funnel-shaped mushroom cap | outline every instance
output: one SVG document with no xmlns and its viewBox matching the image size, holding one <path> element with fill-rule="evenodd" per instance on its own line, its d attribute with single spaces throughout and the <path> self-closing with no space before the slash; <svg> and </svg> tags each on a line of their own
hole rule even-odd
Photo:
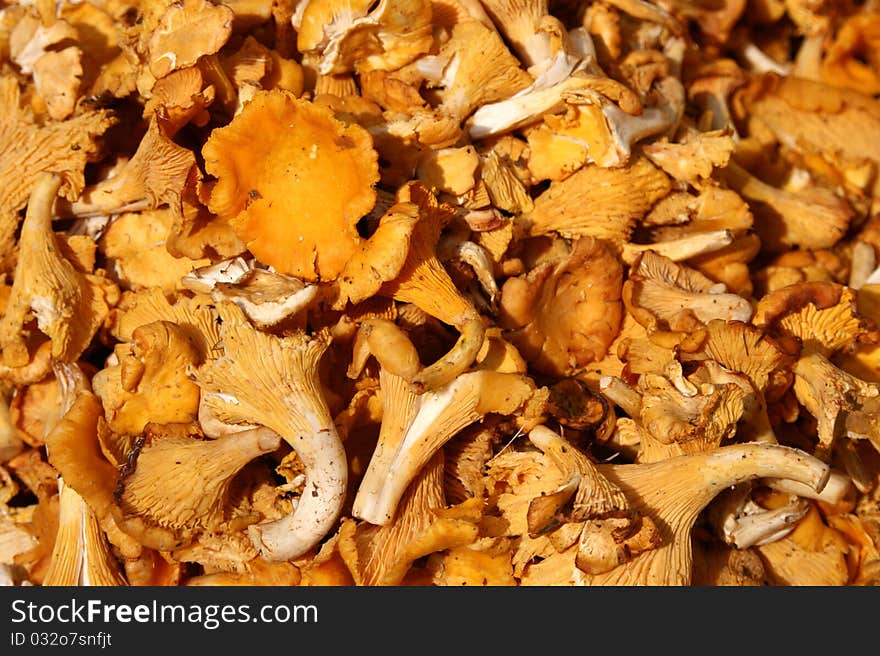
<svg viewBox="0 0 880 656">
<path fill-rule="evenodd" d="M 150 72 L 159 79 L 171 71 L 194 65 L 201 56 L 216 53 L 228 40 L 233 28 L 234 11 L 223 3 L 216 3 L 209 0 L 184 0 L 168 4 L 147 44 Z"/>
<path fill-rule="evenodd" d="M 151 442 L 134 452 L 132 466 L 121 473 L 115 495 L 118 505 L 111 509 L 119 527 L 147 546 L 161 550 L 171 550 L 188 544 L 199 532 L 219 528 L 227 517 L 230 488 L 235 475 L 252 460 L 279 447 L 280 437 L 265 427 L 225 435 L 211 441 L 176 435 L 154 436 Z"/>
<path fill-rule="evenodd" d="M 361 242 L 356 227 L 357 222 L 372 209 L 376 199 L 374 185 L 379 179 L 377 157 L 370 134 L 358 125 L 342 123 L 324 106 L 296 98 L 293 94 L 282 90 L 259 92 L 228 125 L 214 130 L 203 148 L 206 170 L 218 179 L 208 202 L 211 211 L 226 219 L 256 257 L 279 272 L 310 281 L 335 279 Z M 281 131 L 266 131 L 266 126 L 277 126 Z"/>
<path fill-rule="evenodd" d="M 603 358 L 620 328 L 623 312 L 620 296 L 623 274 L 622 266 L 609 243 L 589 237 L 581 237 L 573 242 L 569 253 L 545 262 L 523 276 L 508 278 L 502 288 L 500 308 L 511 317 L 517 325 L 507 325 L 509 339 L 534 369 L 550 376 L 571 375 L 579 369 Z"/>
</svg>

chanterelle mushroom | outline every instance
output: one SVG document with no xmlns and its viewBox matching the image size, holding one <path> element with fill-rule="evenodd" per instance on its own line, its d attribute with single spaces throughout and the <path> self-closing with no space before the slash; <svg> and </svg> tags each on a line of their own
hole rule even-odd
<svg viewBox="0 0 880 656">
<path fill-rule="evenodd" d="M 226 219 L 256 258 L 280 272 L 308 280 L 335 280 L 361 241 L 356 228 L 357 222 L 372 209 L 377 196 L 373 186 L 379 179 L 377 157 L 370 135 L 357 124 L 345 125 L 320 105 L 302 100 L 283 90 L 259 92 L 228 126 L 215 129 L 203 148 L 207 171 L 219 179 L 211 192 L 209 208 Z M 270 136 L 254 141 L 253 137 L 267 123 L 287 126 L 281 139 Z"/>
<path fill-rule="evenodd" d="M 348 471 L 345 452 L 329 411 L 318 377 L 318 363 L 329 344 L 329 334 L 308 335 L 301 331 L 285 337 L 279 337 L 258 331 L 248 323 L 242 311 L 227 301 L 218 306 L 224 355 L 205 364 L 194 373 L 208 406 L 220 419 L 233 423 L 250 423 L 267 427 L 279 434 L 294 448 L 306 468 L 304 491 L 295 510 L 281 519 L 248 527 L 251 538 L 263 555 L 272 560 L 287 560 L 300 556 L 314 546 L 332 527 L 341 511 L 345 496 Z"/>
<path fill-rule="evenodd" d="M 748 321 L 752 316 L 753 310 L 747 299 L 728 292 L 723 284 L 714 282 L 694 269 L 674 262 L 649 250 L 639 255 L 630 268 L 628 280 L 623 284 L 622 299 L 634 317 L 651 332 L 659 328 L 668 328 L 674 330 L 691 330 L 714 319 L 722 319 L 730 321 Z"/>
<path fill-rule="evenodd" d="M 608 243 L 591 237 L 582 237 L 573 242 L 569 253 L 557 261 L 545 261 L 526 275 L 508 278 L 502 288 L 500 307 L 503 326 L 509 339 L 536 370 L 555 376 L 572 374 L 590 363 L 601 359 L 619 330 L 623 312 L 620 294 L 623 273 L 621 264 Z"/>
<path fill-rule="evenodd" d="M 9 270 L 14 262 L 14 241 L 19 222 L 17 211 L 24 207 L 38 177 L 46 171 L 56 171 L 67 182 L 62 193 L 72 201 L 85 186 L 84 173 L 85 164 L 97 157 L 99 150 L 97 140 L 114 122 L 107 110 L 87 111 L 65 121 L 40 123 L 24 104 L 18 80 L 12 75 L 2 75 L 0 79 L 0 146 L 3 156 L 0 166 L 0 254 L 4 269 Z"/>
<path fill-rule="evenodd" d="M 24 326 L 30 316 L 36 317 L 39 329 L 52 340 L 52 357 L 63 362 L 71 362 L 77 359 L 88 346 L 109 311 L 108 301 L 109 281 L 79 270 L 64 255 L 52 226 L 52 207 L 62 183 L 60 176 L 47 173 L 40 177 L 32 192 L 19 243 L 20 254 L 16 268 L 15 279 L 4 316 L 0 324 L 0 345 L 3 351 L 3 361 L 8 366 L 21 366 L 28 363 L 29 358 L 23 332 Z"/>
<path fill-rule="evenodd" d="M 621 242 L 628 241 L 636 221 L 646 214 L 653 204 L 671 191 L 671 183 L 668 177 L 645 158 L 638 158 L 621 168 L 605 168 L 595 165 L 585 166 L 564 180 L 554 183 L 536 198 L 533 211 L 520 218 L 528 235 L 540 235 L 555 232 L 567 237 L 586 235 Z"/>
<path fill-rule="evenodd" d="M 700 512 L 725 487 L 757 477 L 778 476 L 803 482 L 816 490 L 821 490 L 828 478 L 829 472 L 827 465 L 803 452 L 789 447 L 761 444 L 743 444 L 722 447 L 703 453 L 671 458 L 655 463 L 630 465 L 599 464 L 598 470 L 625 493 L 635 508 L 652 518 L 661 531 L 661 546 L 643 552 L 632 560 L 603 574 L 588 576 L 573 566 L 574 553 L 559 554 L 531 567 L 523 583 L 543 585 L 545 570 L 551 572 L 562 564 L 571 562 L 571 568 L 566 570 L 569 584 L 600 585 L 686 585 L 690 583 L 693 553 L 691 543 L 691 531 Z"/>
<path fill-rule="evenodd" d="M 445 385 L 420 395 L 414 394 L 402 379 L 382 369 L 380 373 L 383 405 L 383 419 L 376 449 L 355 497 L 352 511 L 354 515 L 375 524 L 385 524 L 391 521 L 400 498 L 417 473 L 437 450 L 460 430 L 490 413 L 513 414 L 525 407 L 535 392 L 535 384 L 528 378 L 518 374 L 482 370 L 464 373 Z"/>
<path fill-rule="evenodd" d="M 121 435 L 139 435 L 148 423 L 187 423 L 197 419 L 199 400 L 199 388 L 187 377 L 188 367 L 200 364 L 202 359 L 195 344 L 180 327 L 168 321 L 156 321 L 134 329 L 131 343 L 118 345 L 116 352 L 118 365 L 108 367 L 95 374 L 92 381 L 94 391 L 101 399 L 110 428 Z"/>
<path fill-rule="evenodd" d="M 880 153 L 880 0 L 101 0 L 12 0 L 0 8 L 0 584 L 278 585 L 867 584 L 880 580 Z"/>
<path fill-rule="evenodd" d="M 412 381 L 419 390 L 431 389 L 449 382 L 471 365 L 483 342 L 485 331 L 483 320 L 472 303 L 457 288 L 437 256 L 436 247 L 442 230 L 452 217 L 451 208 L 439 202 L 433 194 L 417 183 L 411 183 L 400 189 L 397 195 L 398 202 L 417 205 L 420 218 L 413 228 L 408 254 L 398 274 L 379 287 L 379 294 L 399 301 L 412 303 L 430 315 L 459 329 L 461 333 L 455 345 L 439 360 L 419 371 Z"/>
<path fill-rule="evenodd" d="M 228 514 L 227 504 L 234 476 L 250 461 L 261 455 L 276 450 L 280 444 L 280 437 L 269 429 L 262 427 L 225 435 L 213 440 L 203 440 L 195 436 L 161 435 L 161 428 L 157 426 L 157 434 L 151 436 L 149 442 L 133 451 L 127 468 L 122 471 L 114 495 L 116 502 L 111 511 L 119 527 L 153 549 L 170 550 L 185 546 L 201 531 L 217 530 L 223 522 L 234 520 Z M 192 489 L 199 489 L 199 494 L 193 496 Z"/>
</svg>

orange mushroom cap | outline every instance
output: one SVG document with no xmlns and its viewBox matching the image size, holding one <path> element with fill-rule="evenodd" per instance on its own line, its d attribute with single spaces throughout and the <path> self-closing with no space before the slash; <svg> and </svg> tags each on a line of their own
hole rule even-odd
<svg viewBox="0 0 880 656">
<path fill-rule="evenodd" d="M 293 275 L 308 281 L 335 279 L 362 241 L 356 229 L 357 222 L 372 209 L 376 199 L 375 184 L 379 181 L 378 158 L 368 131 L 355 124 L 345 124 L 336 119 L 329 109 L 295 97 L 292 93 L 280 89 L 258 93 L 228 125 L 214 130 L 203 148 L 206 170 L 218 179 L 209 199 L 209 209 L 229 222 L 236 234 L 257 258 L 280 273 Z"/>
</svg>

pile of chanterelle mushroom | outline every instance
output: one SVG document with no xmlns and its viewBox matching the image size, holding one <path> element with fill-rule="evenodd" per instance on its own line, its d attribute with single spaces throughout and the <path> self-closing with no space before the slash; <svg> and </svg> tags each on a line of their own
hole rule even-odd
<svg viewBox="0 0 880 656">
<path fill-rule="evenodd" d="M 144 0 L 0 0 L 0 532 L 0 581 L 35 585 L 863 585 L 880 583 L 880 2 L 876 0 Z"/>
</svg>

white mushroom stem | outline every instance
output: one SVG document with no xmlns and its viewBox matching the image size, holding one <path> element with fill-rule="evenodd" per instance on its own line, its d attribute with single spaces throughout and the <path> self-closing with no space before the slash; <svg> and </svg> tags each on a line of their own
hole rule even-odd
<svg viewBox="0 0 880 656">
<path fill-rule="evenodd" d="M 719 250 L 730 244 L 734 241 L 734 234 L 729 230 L 699 232 L 678 239 L 668 240 L 650 244 L 639 244 L 625 243 L 622 248 L 621 257 L 625 263 L 632 264 L 639 253 L 651 250 L 674 261 L 680 261 Z"/>
<path fill-rule="evenodd" d="M 599 388 L 601 393 L 613 402 L 632 418 L 639 418 L 641 411 L 642 397 L 636 390 L 619 378 L 612 376 L 601 376 L 599 383 Z"/>
<path fill-rule="evenodd" d="M 646 138 L 672 131 L 680 120 L 686 103 L 684 86 L 674 77 L 665 77 L 656 85 L 660 93 L 659 104 L 644 108 L 639 116 L 632 116 L 611 102 L 605 101 L 600 104 L 610 131 L 615 137 L 616 145 L 623 158 L 628 158 L 633 144 Z"/>
<path fill-rule="evenodd" d="M 392 520 L 398 504 L 406 489 L 419 471 L 440 448 L 459 431 L 489 413 L 510 414 L 525 403 L 534 391 L 532 385 L 521 375 L 482 370 L 462 374 L 445 386 L 417 395 L 400 378 L 386 372 L 379 380 L 382 386 L 383 422 L 375 451 L 354 500 L 352 514 L 373 524 L 384 525 Z"/>
<path fill-rule="evenodd" d="M 783 76 L 787 76 L 791 74 L 791 64 L 783 65 L 773 59 L 752 42 L 747 42 L 740 52 L 749 65 L 752 73 L 760 74 L 770 72 Z"/>
<path fill-rule="evenodd" d="M 871 244 L 860 240 L 855 240 L 852 247 L 851 268 L 848 284 L 852 289 L 858 289 L 868 282 L 873 273 L 876 273 L 877 263 L 874 248 Z"/>
<path fill-rule="evenodd" d="M 346 455 L 342 443 L 332 422 L 313 414 L 305 418 L 312 423 L 312 432 L 284 437 L 295 449 L 306 469 L 305 481 L 302 494 L 294 512 L 275 521 L 249 526 L 248 532 L 254 544 L 267 559 L 275 561 L 289 560 L 302 555 L 314 546 L 333 526 L 344 502 L 348 471 Z"/>
<path fill-rule="evenodd" d="M 241 257 L 236 257 L 210 265 L 194 269 L 180 281 L 185 288 L 198 293 L 210 294 L 219 283 L 235 284 L 245 279 L 254 268 L 254 260 L 248 261 Z"/>
<path fill-rule="evenodd" d="M 469 241 L 462 241 L 456 248 L 456 256 L 462 261 L 471 266 L 483 290 L 489 298 L 490 303 L 494 306 L 499 290 L 493 272 L 493 264 L 486 250 L 476 243 Z"/>
<path fill-rule="evenodd" d="M 507 132 L 539 119 L 543 115 L 559 111 L 565 107 L 564 93 L 583 87 L 588 83 L 582 78 L 570 77 L 551 86 L 538 86 L 536 83 L 505 100 L 480 106 L 467 122 L 468 134 L 472 140 L 484 139 L 491 136 Z"/>
<path fill-rule="evenodd" d="M 373 524 L 384 525 L 391 521 L 397 505 L 389 500 L 391 493 L 385 489 L 394 472 L 392 466 L 402 447 L 409 427 L 416 415 L 423 400 L 433 398 L 437 394 L 429 393 L 420 397 L 413 392 L 405 379 L 383 367 L 379 374 L 383 412 L 383 416 L 379 437 L 367 470 L 362 480 L 353 504 L 352 514 Z"/>
<path fill-rule="evenodd" d="M 794 497 L 784 506 L 770 510 L 762 508 L 752 501 L 745 504 L 740 515 L 735 517 L 730 517 L 725 526 L 725 540 L 739 549 L 743 549 L 776 541 L 785 537 L 794 529 L 798 521 L 804 517 L 810 505 L 798 497 Z"/>
<path fill-rule="evenodd" d="M 872 271 L 864 281 L 862 285 L 875 284 L 880 284 L 880 266 Z"/>
<path fill-rule="evenodd" d="M 831 470 L 828 481 L 822 490 L 818 492 L 809 486 L 791 480 L 774 478 L 762 479 L 759 483 L 778 491 L 797 495 L 797 496 L 821 501 L 833 505 L 841 502 L 852 487 L 852 481 L 845 473 L 835 470 Z"/>
</svg>

